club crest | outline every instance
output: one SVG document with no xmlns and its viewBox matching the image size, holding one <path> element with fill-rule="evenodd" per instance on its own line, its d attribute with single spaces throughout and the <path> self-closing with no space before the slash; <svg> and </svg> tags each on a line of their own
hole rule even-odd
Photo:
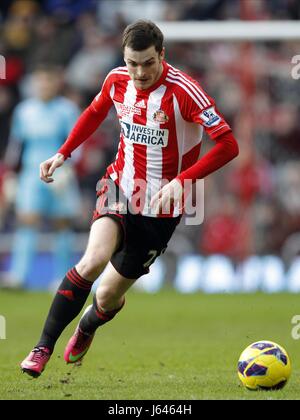
<svg viewBox="0 0 300 420">
<path fill-rule="evenodd" d="M 158 123 L 163 124 L 169 121 L 169 117 L 166 115 L 164 111 L 160 109 L 161 110 L 156 111 L 153 116 L 153 120 Z"/>
</svg>

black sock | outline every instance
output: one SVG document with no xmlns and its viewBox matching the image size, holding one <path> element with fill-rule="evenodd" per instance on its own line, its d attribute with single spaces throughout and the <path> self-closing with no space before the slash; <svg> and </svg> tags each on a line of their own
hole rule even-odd
<svg viewBox="0 0 300 420">
<path fill-rule="evenodd" d="M 79 314 L 85 303 L 92 287 L 92 282 L 89 282 L 81 277 L 77 272 L 75 268 L 72 268 L 66 275 L 58 290 L 51 307 L 39 342 L 36 347 L 47 347 L 52 352 L 57 340 L 63 331 L 72 320 Z"/>
<path fill-rule="evenodd" d="M 95 332 L 97 328 L 104 324 L 113 319 L 116 314 L 122 309 L 125 303 L 125 299 L 120 307 L 114 310 L 104 312 L 103 309 L 99 308 L 96 301 L 96 296 L 94 296 L 92 308 L 87 312 L 80 322 L 79 327 L 84 333 L 91 334 Z"/>
</svg>

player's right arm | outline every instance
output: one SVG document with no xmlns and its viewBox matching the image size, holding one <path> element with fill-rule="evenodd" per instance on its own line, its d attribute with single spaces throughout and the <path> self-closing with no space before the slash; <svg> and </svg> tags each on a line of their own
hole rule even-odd
<svg viewBox="0 0 300 420">
<path fill-rule="evenodd" d="M 61 147 L 56 155 L 40 164 L 40 179 L 46 183 L 50 183 L 54 181 L 52 177 L 56 169 L 62 166 L 67 159 L 67 158 L 71 157 L 72 152 L 77 148 L 94 133 L 103 120 L 104 120 L 113 104 L 110 94 L 111 84 L 111 79 L 108 75 L 103 84 L 102 89 L 92 102 L 79 117 L 68 137 L 65 143 Z"/>
</svg>

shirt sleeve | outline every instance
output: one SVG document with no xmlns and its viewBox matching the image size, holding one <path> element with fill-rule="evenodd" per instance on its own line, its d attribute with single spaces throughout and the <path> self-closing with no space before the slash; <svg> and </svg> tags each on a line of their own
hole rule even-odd
<svg viewBox="0 0 300 420">
<path fill-rule="evenodd" d="M 189 80 L 184 87 L 184 94 L 181 95 L 182 108 L 183 116 L 187 121 L 197 123 L 202 125 L 208 135 L 213 139 L 214 139 L 226 132 L 231 131 L 231 128 L 217 108 L 214 100 L 208 95 L 204 91 L 197 82 L 193 80 Z"/>
<path fill-rule="evenodd" d="M 97 96 L 94 99 L 91 104 L 91 109 L 100 116 L 100 115 L 103 116 L 103 120 L 113 105 L 112 95 L 113 96 L 114 85 L 112 82 L 110 75 L 108 75 L 104 82 L 101 90 Z"/>
<path fill-rule="evenodd" d="M 219 169 L 236 157 L 239 153 L 239 149 L 238 144 L 232 132 L 224 133 L 216 139 L 216 143 L 214 147 L 205 155 L 201 158 L 193 165 L 189 168 L 178 175 L 177 178 L 184 186 L 184 180 L 192 180 L 193 182 L 198 179 L 202 179 Z"/>
</svg>

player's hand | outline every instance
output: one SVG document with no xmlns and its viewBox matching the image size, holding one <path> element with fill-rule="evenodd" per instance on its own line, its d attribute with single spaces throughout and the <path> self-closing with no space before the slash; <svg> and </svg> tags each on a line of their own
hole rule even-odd
<svg viewBox="0 0 300 420">
<path fill-rule="evenodd" d="M 61 167 L 64 163 L 65 159 L 63 155 L 59 153 L 58 153 L 46 161 L 45 161 L 40 164 L 40 179 L 46 183 L 51 183 L 55 180 L 52 177 L 52 176 L 57 168 Z"/>
<path fill-rule="evenodd" d="M 169 214 L 171 209 L 172 205 L 176 206 L 178 204 L 182 206 L 183 191 L 183 187 L 180 181 L 175 178 L 171 182 L 166 185 L 152 197 L 150 204 L 151 208 L 154 212 L 154 214 L 164 213 L 165 214 Z"/>
</svg>

